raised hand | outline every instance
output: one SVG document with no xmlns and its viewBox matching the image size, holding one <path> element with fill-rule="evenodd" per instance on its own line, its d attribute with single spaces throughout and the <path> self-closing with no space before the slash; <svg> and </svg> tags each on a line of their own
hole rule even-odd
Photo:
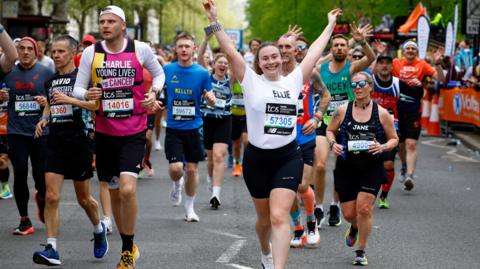
<svg viewBox="0 0 480 269">
<path fill-rule="evenodd" d="M 336 8 L 332 10 L 328 13 L 328 19 L 329 23 L 335 23 L 337 19 L 337 17 L 342 15 L 343 13 L 343 12 L 340 8 Z"/>
<path fill-rule="evenodd" d="M 377 38 L 374 42 L 374 48 L 379 55 L 382 55 L 386 52 L 387 46 L 386 44 L 378 39 Z"/>
<path fill-rule="evenodd" d="M 289 25 L 288 30 L 283 36 L 288 37 L 294 37 L 292 38 L 296 39 L 303 34 L 302 28 L 300 26 L 296 25 L 293 26 Z"/>
<path fill-rule="evenodd" d="M 217 19 L 217 12 L 214 0 L 205 0 L 203 1 L 203 5 L 205 12 L 205 13 L 211 22 L 216 21 Z"/>
<path fill-rule="evenodd" d="M 351 24 L 350 25 L 352 37 L 356 42 L 362 42 L 366 40 L 366 38 L 372 36 L 373 28 L 370 24 L 366 24 L 365 26 L 358 28 L 355 22 L 354 22 Z"/>
</svg>

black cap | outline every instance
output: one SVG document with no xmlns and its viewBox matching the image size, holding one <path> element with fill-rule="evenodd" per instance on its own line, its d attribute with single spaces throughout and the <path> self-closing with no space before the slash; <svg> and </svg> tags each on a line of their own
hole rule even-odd
<svg viewBox="0 0 480 269">
<path fill-rule="evenodd" d="M 377 62 L 378 62 L 385 59 L 389 61 L 389 62 L 393 62 L 393 58 L 390 55 L 385 54 L 377 56 Z"/>
</svg>

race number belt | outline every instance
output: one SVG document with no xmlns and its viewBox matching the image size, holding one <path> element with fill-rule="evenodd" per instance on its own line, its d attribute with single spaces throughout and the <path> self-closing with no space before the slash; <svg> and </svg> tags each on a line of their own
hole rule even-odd
<svg viewBox="0 0 480 269">
<path fill-rule="evenodd" d="M 16 112 L 18 116 L 35 116 L 40 115 L 40 106 L 38 102 L 36 102 L 34 98 L 36 96 L 26 93 L 28 94 L 18 94 L 16 95 L 15 106 L 15 112 Z"/>
<path fill-rule="evenodd" d="M 195 103 L 193 100 L 177 100 L 173 99 L 172 113 L 174 120 L 184 121 L 189 120 L 193 120 L 196 114 Z"/>
<path fill-rule="evenodd" d="M 289 135 L 293 132 L 296 122 L 296 114 L 297 112 L 295 104 L 284 104 L 266 103 L 266 113 L 264 125 L 264 134 L 283 135 Z"/>
<path fill-rule="evenodd" d="M 130 117 L 133 113 L 134 105 L 133 94 L 131 89 L 121 89 L 117 90 L 103 90 L 102 93 L 103 97 L 102 98 L 102 106 L 104 114 L 106 118 L 125 118 Z"/>
</svg>

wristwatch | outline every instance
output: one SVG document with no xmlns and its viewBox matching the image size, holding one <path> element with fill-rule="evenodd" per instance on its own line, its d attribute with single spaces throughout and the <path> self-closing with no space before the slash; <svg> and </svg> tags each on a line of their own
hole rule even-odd
<svg viewBox="0 0 480 269">
<path fill-rule="evenodd" d="M 330 150 L 332 150 L 334 144 L 336 144 L 336 141 L 334 140 L 330 141 L 329 144 Z"/>
<path fill-rule="evenodd" d="M 212 34 L 217 32 L 221 30 L 222 28 L 221 23 L 220 25 L 219 21 L 215 21 L 215 23 L 211 24 L 208 26 L 204 28 L 205 34 L 208 36 L 212 35 Z"/>
</svg>

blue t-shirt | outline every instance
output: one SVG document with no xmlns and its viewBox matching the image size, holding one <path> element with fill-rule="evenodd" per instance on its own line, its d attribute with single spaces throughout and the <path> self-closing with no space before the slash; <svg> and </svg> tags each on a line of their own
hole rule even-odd
<svg viewBox="0 0 480 269">
<path fill-rule="evenodd" d="M 164 66 L 165 78 L 165 89 L 168 113 L 167 114 L 167 124 L 168 128 L 180 130 L 186 130 L 197 129 L 203 125 L 202 114 L 200 108 L 202 101 L 202 97 L 205 90 L 209 91 L 212 87 L 208 71 L 198 64 L 194 64 L 188 67 L 183 67 L 176 63 L 172 63 Z"/>
<path fill-rule="evenodd" d="M 40 64 L 36 63 L 31 69 L 25 69 L 18 64 L 14 67 L 10 73 L 6 74 L 0 73 L 0 79 L 3 79 L 9 89 L 8 116 L 8 134 L 12 134 L 28 136 L 34 136 L 35 128 L 43 113 L 43 109 L 34 99 L 35 96 L 45 96 L 45 84 L 54 74 L 50 69 Z M 48 135 L 48 127 L 44 131 L 44 135 Z"/>
<path fill-rule="evenodd" d="M 205 117 L 216 118 L 221 119 L 230 117 L 231 113 L 230 108 L 232 100 L 232 92 L 230 88 L 230 81 L 228 77 L 224 81 L 220 81 L 216 80 L 213 75 L 210 76 L 212 87 L 214 93 L 216 98 L 216 102 L 214 107 L 208 106 L 205 99 L 203 101 L 202 108 L 203 116 Z"/>
</svg>

